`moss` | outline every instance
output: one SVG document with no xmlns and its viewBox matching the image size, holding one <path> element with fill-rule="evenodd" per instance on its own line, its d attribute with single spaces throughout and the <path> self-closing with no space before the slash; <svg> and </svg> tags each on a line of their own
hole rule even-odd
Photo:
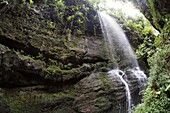
<svg viewBox="0 0 170 113">
<path fill-rule="evenodd" d="M 108 108 L 110 108 L 112 103 L 110 102 L 109 101 L 107 98 L 103 97 L 99 97 L 94 100 L 95 102 L 95 106 L 99 108 L 101 112 L 102 111 L 108 110 Z"/>
<path fill-rule="evenodd" d="M 71 69 L 73 66 L 73 64 L 71 63 L 66 64 L 68 65 L 64 65 L 64 68 L 67 69 Z"/>
<path fill-rule="evenodd" d="M 32 57 L 29 55 L 25 56 L 23 56 L 24 60 L 30 60 L 34 61 L 34 57 Z"/>
<path fill-rule="evenodd" d="M 9 110 L 10 112 L 9 106 L 7 104 L 7 100 L 4 94 L 0 92 L 0 113 L 10 113 Z"/>
<path fill-rule="evenodd" d="M 44 113 L 50 113 L 54 110 L 51 111 L 51 109 L 58 109 L 58 106 L 65 103 L 66 105 L 64 106 L 68 106 L 67 103 L 69 103 L 71 105 L 72 102 L 74 97 L 72 95 L 70 91 L 61 92 L 55 93 L 45 93 L 33 92 L 29 92 L 21 90 L 19 91 L 14 91 L 10 94 L 8 94 L 6 95 L 7 99 L 6 100 L 7 102 L 11 113 Z M 55 105 L 56 101 L 58 104 Z"/>
<path fill-rule="evenodd" d="M 62 70 L 61 71 L 60 67 L 53 65 L 48 67 L 47 66 L 47 71 L 54 73 L 61 72 Z"/>
<path fill-rule="evenodd" d="M 77 46 L 77 44 L 78 40 L 79 42 L 78 37 L 72 37 L 72 38 L 69 43 L 70 43 L 70 48 L 73 48 Z"/>
<path fill-rule="evenodd" d="M 6 52 L 11 50 L 8 48 L 8 47 L 1 44 L 0 45 L 0 51 L 2 52 Z"/>
</svg>

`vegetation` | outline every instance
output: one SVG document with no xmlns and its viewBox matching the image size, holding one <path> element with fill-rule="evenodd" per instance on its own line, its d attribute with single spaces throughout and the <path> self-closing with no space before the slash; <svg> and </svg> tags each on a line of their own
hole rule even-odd
<svg viewBox="0 0 170 113">
<path fill-rule="evenodd" d="M 146 39 L 148 40 L 144 40 L 143 44 L 139 46 L 137 53 L 144 51 L 145 49 L 145 53 L 147 53 L 147 58 L 150 68 L 149 79 L 148 81 L 146 90 L 143 91 L 144 96 L 143 99 L 143 103 L 139 104 L 136 108 L 134 112 L 137 113 L 144 113 L 142 112 L 148 113 L 151 111 L 154 113 L 166 113 L 170 111 L 169 106 L 170 106 L 169 101 L 170 96 L 169 94 L 170 88 L 169 90 L 170 80 L 170 67 L 169 69 L 170 61 L 169 63 L 170 56 L 169 58 L 170 52 L 170 45 L 168 37 L 170 36 L 169 34 L 170 24 L 167 20 L 168 15 L 162 15 L 162 10 L 157 8 L 158 6 L 153 0 L 149 0 L 149 10 L 152 15 L 151 23 L 160 31 L 160 34 L 153 39 L 151 38 Z M 142 48 L 146 48 L 143 50 L 142 49 Z M 159 5 L 160 7 L 160 2 Z"/>
<path fill-rule="evenodd" d="M 150 75 L 146 90 L 145 89 L 144 94 L 143 103 L 138 105 L 136 109 L 135 110 L 136 113 L 144 113 L 142 112 L 148 113 L 151 111 L 154 113 L 167 113 L 167 111 L 170 111 L 170 107 L 169 109 L 170 104 L 169 100 L 170 94 L 169 96 L 170 88 L 170 75 L 169 77 L 170 62 L 169 57 L 170 59 L 170 46 L 168 45 L 164 46 L 166 47 L 162 47 L 158 49 L 156 53 L 151 57 L 149 57 L 149 61 L 151 69 L 150 70 Z"/>
<path fill-rule="evenodd" d="M 0 26 L 1 24 L 0 30 L 1 38 L 6 39 L 2 36 L 7 36 L 9 40 L 5 40 L 3 44 L 6 45 L 0 48 L 0 63 L 4 60 L 1 56 L 5 55 L 5 64 L 2 66 L 0 65 L 0 71 L 5 71 L 5 73 L 0 73 L 0 81 L 9 80 L 9 84 L 21 82 L 26 86 L 37 85 L 42 80 L 37 80 L 39 73 L 41 77 L 46 79 L 41 84 L 46 85 L 46 80 L 49 80 L 47 84 L 61 84 L 61 86 L 55 86 L 59 89 L 52 94 L 45 93 L 38 95 L 37 92 L 33 92 L 31 98 L 26 91 L 16 91 L 18 94 L 13 97 L 10 95 L 5 96 L 6 93 L 11 94 L 5 90 L 0 88 L 0 112 L 1 112 L 3 105 L 13 113 L 21 113 L 27 110 L 34 113 L 37 109 L 36 107 L 41 107 L 42 102 L 46 109 L 49 104 L 54 107 L 58 106 L 54 99 L 58 99 L 58 97 L 63 97 L 67 99 L 68 94 L 57 92 L 58 90 L 62 90 L 66 87 L 71 87 L 71 84 L 75 83 L 84 77 L 89 75 L 97 70 L 98 71 L 107 72 L 109 67 L 106 61 L 102 61 L 102 59 L 92 55 L 97 51 L 88 51 L 87 44 L 83 43 L 90 43 L 89 46 L 93 44 L 92 48 L 96 46 L 99 43 L 89 38 L 85 38 L 84 36 L 94 36 L 95 40 L 97 40 L 96 36 L 101 37 L 101 32 L 96 10 L 103 10 L 117 19 L 127 35 L 138 58 L 146 57 L 146 61 L 149 65 L 149 76 L 146 88 L 142 93 L 143 97 L 142 103 L 137 106 L 134 110 L 134 113 L 168 113 L 170 110 L 170 40 L 170 29 L 169 14 L 164 16 L 166 12 L 162 13 L 158 12 L 159 8 L 155 4 L 154 0 L 148 0 L 149 13 L 144 15 L 150 20 L 145 19 L 143 16 L 138 16 L 134 18 L 127 16 L 120 10 L 116 10 L 99 7 L 99 2 L 105 2 L 105 0 L 88 0 L 89 2 L 82 0 L 1 0 L 0 3 L 6 3 L 6 9 L 0 12 Z M 110 109 L 112 107 L 112 103 L 105 97 L 101 97 L 95 100 L 97 102 L 96 106 L 106 109 Z M 160 33 L 159 35 L 155 35 L 153 25 Z M 63 86 L 63 83 L 70 81 L 69 86 Z M 6 70 L 2 67 L 9 65 L 10 70 Z M 98 88 L 98 83 L 96 83 L 96 92 L 98 92 Z M 35 77 L 35 81 L 31 82 L 32 78 L 30 77 Z M 73 99 L 70 96 L 70 100 L 73 105 Z M 80 98 L 85 98 L 84 94 L 82 94 Z M 55 112 L 54 108 L 47 108 L 51 110 Z M 21 80 L 28 78 L 25 82 Z M 103 81 L 107 85 L 108 81 Z M 105 95 L 102 91 L 100 95 Z M 11 76 L 10 73 L 16 73 Z M 1 76 L 2 75 L 7 76 L 6 78 Z M 12 60 L 7 59 L 9 56 Z M 24 74 L 22 78 L 22 70 Z M 26 74 L 29 77 L 25 77 Z M 34 99 L 37 100 L 35 103 Z M 60 104 L 62 103 L 62 98 Z"/>
<path fill-rule="evenodd" d="M 161 9 L 158 7 L 163 6 L 160 1 L 148 0 L 150 1 L 144 3 L 148 5 L 144 7 L 148 7 L 148 11 L 146 11 L 146 8 L 144 13 L 147 18 L 148 18 L 151 23 L 151 24 L 146 20 L 146 18 L 144 21 L 143 17 L 130 18 L 130 17 L 126 18 L 122 12 L 118 10 L 114 11 L 111 11 L 106 8 L 104 10 L 112 15 L 118 19 L 120 24 L 122 24 L 124 29 L 129 32 L 131 32 L 129 36 L 133 36 L 132 42 L 131 43 L 133 47 L 133 42 L 137 43 L 138 47 L 136 50 L 137 57 L 140 58 L 146 57 L 150 69 L 148 81 L 146 85 L 146 90 L 143 91 L 143 98 L 142 103 L 137 106 L 134 110 L 134 113 L 165 113 L 170 112 L 170 107 L 169 109 L 170 103 L 170 94 L 169 96 L 170 88 L 170 61 L 169 63 L 170 55 L 170 43 L 169 39 L 170 35 L 169 34 L 170 24 L 168 21 L 169 16 L 166 12 L 165 7 Z M 160 34 L 154 35 L 153 27 L 150 25 L 152 24 L 158 31 L 159 29 Z M 138 4 L 141 4 L 136 0 L 132 1 Z M 96 4 L 98 3 L 97 1 Z"/>
</svg>

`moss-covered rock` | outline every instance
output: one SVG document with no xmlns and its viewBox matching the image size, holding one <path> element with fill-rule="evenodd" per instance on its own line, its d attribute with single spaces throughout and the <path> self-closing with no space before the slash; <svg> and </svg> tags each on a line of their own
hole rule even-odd
<svg viewBox="0 0 170 113">
<path fill-rule="evenodd" d="M 89 75 L 93 70 L 97 70 L 100 68 L 97 63 L 99 62 L 105 64 L 100 66 L 106 67 L 108 60 L 107 54 L 105 49 L 102 48 L 106 45 L 104 41 L 100 35 L 96 36 L 87 36 L 84 34 L 78 35 L 69 32 L 65 32 L 64 30 L 69 31 L 69 28 L 64 28 L 60 20 L 54 20 L 52 19 L 54 15 L 58 15 L 56 9 L 49 4 L 39 4 L 39 6 L 33 5 L 26 3 L 22 3 L 9 1 L 9 4 L 6 10 L 0 14 L 1 15 L 0 22 L 0 44 L 2 44 L 1 53 L 1 81 L 1 85 L 4 86 L 12 85 L 17 86 L 22 86 L 43 84 L 47 84 L 51 81 L 51 84 L 65 83 L 71 81 L 77 82 L 81 79 Z M 63 12 L 59 10 L 60 13 L 64 13 Z M 57 16 L 56 19 L 60 19 Z M 72 6 L 67 6 L 70 8 Z M 69 16 L 68 14 L 64 16 Z M 84 16 L 91 15 L 89 14 Z M 87 64 L 86 66 L 83 64 Z"/>
<path fill-rule="evenodd" d="M 119 108 L 121 104 L 126 106 L 125 98 L 125 91 L 122 83 L 119 83 L 115 81 L 108 76 L 106 72 L 101 72 L 99 73 L 94 73 L 90 75 L 90 76 L 83 79 L 73 86 L 67 85 L 69 86 L 61 86 L 63 85 L 57 86 L 34 86 L 9 89 L 3 89 L 1 90 L 0 107 L 2 106 L 4 108 L 0 110 L 6 111 L 10 113 L 24 113 L 22 112 L 31 113 L 111 113 L 120 111 L 125 112 L 127 107 Z M 119 92 L 119 87 L 122 91 L 122 93 Z M 2 105 L 1 103 L 2 101 L 3 103 Z"/>
<path fill-rule="evenodd" d="M 83 78 L 90 76 L 93 72 L 101 72 L 110 70 L 109 65 L 109 56 L 107 52 L 107 47 L 101 34 L 100 26 L 98 28 L 99 22 L 95 17 L 97 13 L 88 5 L 82 7 L 89 7 L 90 9 L 85 13 L 85 8 L 81 9 L 82 3 L 80 2 L 78 9 L 80 8 L 85 18 L 88 29 L 83 26 L 80 26 L 80 32 L 76 31 L 77 24 L 76 21 L 80 16 L 76 17 L 74 21 L 74 27 L 70 29 L 70 22 L 66 18 L 77 12 L 72 5 L 68 5 L 67 13 L 63 13 L 63 10 L 58 9 L 50 3 L 44 4 L 39 4 L 39 0 L 35 0 L 33 4 L 26 0 L 26 2 L 13 0 L 8 0 L 9 4 L 4 11 L 0 12 L 0 85 L 0 107 L 0 112 L 5 113 L 78 113 L 80 108 L 77 102 L 80 94 L 76 91 L 80 90 L 79 84 L 75 85 L 77 83 L 81 80 L 87 82 L 90 78 L 84 80 Z M 97 112 L 106 111 L 110 108 L 111 104 L 110 100 L 108 98 L 100 96 L 100 98 L 96 98 L 92 97 L 94 102 L 92 106 L 98 106 L 92 111 Z M 103 78 L 99 77 L 95 81 L 96 85 L 98 84 L 97 80 L 99 79 L 101 87 L 106 87 L 101 80 Z M 97 88 L 94 87 L 95 90 L 92 95 L 96 95 Z M 71 7 L 76 11 L 70 12 Z M 90 83 L 89 87 L 93 87 L 93 83 Z M 84 91 L 79 93 L 83 95 Z M 84 83 L 82 87 L 86 87 Z M 93 21 L 86 21 L 90 19 Z M 65 15 L 59 15 L 60 13 Z"/>
</svg>

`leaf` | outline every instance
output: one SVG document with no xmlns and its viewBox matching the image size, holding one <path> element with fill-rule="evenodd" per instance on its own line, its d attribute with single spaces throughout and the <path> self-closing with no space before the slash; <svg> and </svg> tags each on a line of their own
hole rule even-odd
<svg viewBox="0 0 170 113">
<path fill-rule="evenodd" d="M 161 45 L 162 45 L 162 39 L 163 41 L 162 37 L 156 37 L 154 41 L 155 46 L 158 47 Z"/>
<path fill-rule="evenodd" d="M 158 95 L 160 95 L 161 91 L 159 91 L 155 93 Z"/>
<path fill-rule="evenodd" d="M 170 88 L 170 83 L 165 90 L 166 91 L 168 91 Z"/>
</svg>

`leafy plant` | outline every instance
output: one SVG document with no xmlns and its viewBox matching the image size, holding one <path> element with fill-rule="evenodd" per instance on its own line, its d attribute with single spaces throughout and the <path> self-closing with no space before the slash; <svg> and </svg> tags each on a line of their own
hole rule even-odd
<svg viewBox="0 0 170 113">
<path fill-rule="evenodd" d="M 170 109 L 169 107 L 170 105 L 169 99 L 170 95 L 166 92 L 169 91 L 170 91 L 170 76 L 169 71 L 170 68 L 169 63 L 170 63 L 168 58 L 170 57 L 170 45 L 169 45 L 162 47 L 156 50 L 158 51 L 153 55 L 153 56 L 149 58 L 149 62 L 151 67 L 150 71 L 150 75 L 149 80 L 147 84 L 148 85 L 146 90 L 142 93 L 144 94 L 143 103 L 138 105 L 135 110 L 135 113 L 150 113 L 151 110 L 154 113 L 167 113 Z"/>
</svg>

